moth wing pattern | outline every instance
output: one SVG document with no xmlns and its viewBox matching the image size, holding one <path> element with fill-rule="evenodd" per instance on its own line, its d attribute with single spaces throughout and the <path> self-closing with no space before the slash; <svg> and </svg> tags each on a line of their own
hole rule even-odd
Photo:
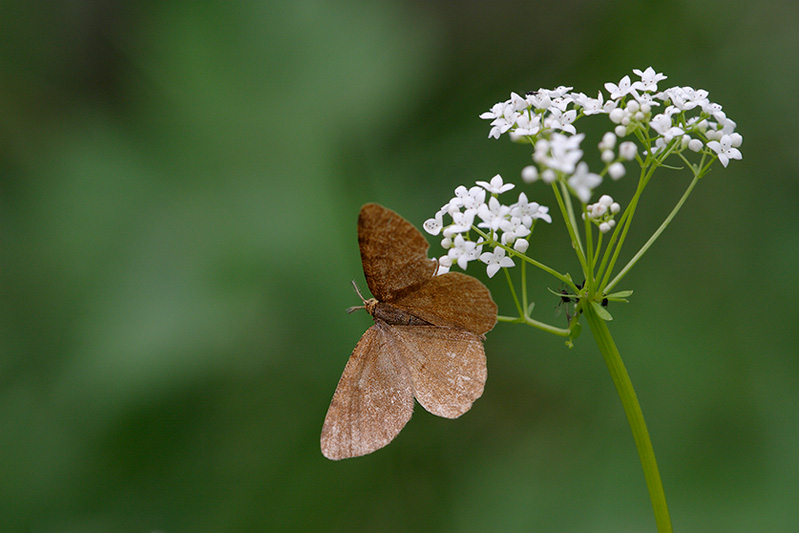
<svg viewBox="0 0 799 533">
<path fill-rule="evenodd" d="M 361 257 L 367 285 L 374 297 L 383 302 L 391 302 L 399 295 L 432 278 L 436 270 L 436 263 L 427 257 L 428 243 L 419 231 L 405 219 L 393 211 L 376 204 L 366 204 L 361 209 L 358 221 L 358 234 Z"/>
<path fill-rule="evenodd" d="M 474 333 L 460 329 L 434 326 L 396 326 L 391 329 L 402 356 L 408 367 L 415 397 L 418 402 L 428 411 L 435 415 L 447 418 L 457 418 L 469 410 L 474 402 L 482 395 L 487 376 L 486 358 L 481 338 Z"/>
<path fill-rule="evenodd" d="M 331 402 L 323 425 L 321 437 L 321 449 L 326 458 L 335 460 L 365 455 L 385 446 L 394 439 L 411 417 L 413 408 L 413 392 L 411 378 L 407 365 L 399 352 L 392 333 L 385 324 L 377 323 L 366 331 L 356 346 L 345 367 Z"/>
<path fill-rule="evenodd" d="M 452 272 L 435 276 L 418 286 L 415 291 L 406 293 L 395 300 L 393 304 L 434 325 L 457 327 L 481 335 L 491 330 L 497 322 L 497 308 L 487 288 L 477 279 L 462 273 Z"/>
</svg>

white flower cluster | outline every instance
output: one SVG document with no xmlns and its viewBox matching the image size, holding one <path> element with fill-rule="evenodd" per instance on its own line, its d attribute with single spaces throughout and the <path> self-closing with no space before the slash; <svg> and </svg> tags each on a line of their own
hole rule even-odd
<svg viewBox="0 0 799 533">
<path fill-rule="evenodd" d="M 612 229 L 616 224 L 614 218 L 616 214 L 620 212 L 620 205 L 614 201 L 612 197 L 608 195 L 603 195 L 596 203 L 588 205 L 585 213 L 581 216 L 585 220 L 586 214 L 591 221 L 597 225 L 601 233 L 606 233 Z"/>
<path fill-rule="evenodd" d="M 469 262 L 478 259 L 487 265 L 487 275 L 492 278 L 501 268 L 514 266 L 513 258 L 507 256 L 504 248 L 494 245 L 492 252 L 482 252 L 486 242 L 481 235 L 476 241 L 471 239 L 469 233 L 478 218 L 476 226 L 488 235 L 493 242 L 502 244 L 522 254 L 527 250 L 533 225 L 539 219 L 551 223 L 549 208 L 528 200 L 524 193 L 520 193 L 516 202 L 510 205 L 501 204 L 497 196 L 514 188 L 514 184 L 505 184 L 501 176 L 496 174 L 489 182 L 477 181 L 475 186 L 468 189 L 464 186 L 455 188 L 455 196 L 436 213 L 435 217 L 425 221 L 423 228 L 432 235 L 444 235 L 441 244 L 448 253 L 439 258 L 438 274 L 446 273 L 455 263 L 464 271 Z M 451 223 L 444 225 L 445 214 L 451 219 Z M 486 202 L 487 192 L 492 194 Z"/>
<path fill-rule="evenodd" d="M 581 161 L 583 153 L 579 146 L 585 135 L 577 133 L 574 122 L 585 115 L 606 114 L 614 126 L 599 145 L 605 169 L 601 172 L 617 180 L 625 174 L 623 161 L 630 161 L 638 155 L 635 143 L 629 141 L 620 143 L 617 155 L 614 151 L 616 140 L 639 131 L 653 130 L 653 143 L 644 148 L 644 153 L 658 154 L 667 147 L 678 153 L 686 149 L 716 156 L 725 168 L 731 159 L 741 159 L 742 136 L 735 132 L 736 123 L 727 118 L 720 105 L 709 101 L 707 91 L 684 87 L 674 87 L 658 92 L 657 84 L 667 77 L 649 67 L 645 70 L 632 70 L 641 79 L 633 82 L 627 74 L 617 83 L 606 83 L 605 88 L 609 95 L 607 101 L 601 92 L 592 98 L 563 86 L 553 89 L 540 89 L 522 96 L 512 92 L 508 100 L 496 104 L 479 118 L 491 120 L 490 138 L 498 138 L 506 132 L 515 140 L 527 140 L 535 145 L 533 159 L 535 166 L 526 167 L 522 174 L 523 181 L 530 182 L 539 179 L 549 183 L 562 178 L 583 203 L 587 204 L 594 189 L 602 183 L 602 176 L 590 173 Z M 662 112 L 653 114 L 662 105 Z"/>
</svg>

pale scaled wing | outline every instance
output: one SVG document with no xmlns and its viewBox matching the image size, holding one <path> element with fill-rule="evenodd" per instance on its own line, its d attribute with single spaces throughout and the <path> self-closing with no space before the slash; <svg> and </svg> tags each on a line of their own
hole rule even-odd
<svg viewBox="0 0 799 533">
<path fill-rule="evenodd" d="M 321 451 L 327 458 L 335 460 L 365 455 L 385 446 L 394 439 L 411 417 L 413 406 L 413 394 L 410 374 L 406 364 L 398 350 L 398 344 L 391 339 L 392 333 L 385 324 L 377 323 L 366 331 L 355 348 L 345 368 L 333 397 L 323 425 L 321 437 Z"/>
<path fill-rule="evenodd" d="M 482 395 L 487 375 L 485 352 L 480 337 L 473 333 L 461 329 L 431 326 L 393 326 L 391 330 L 409 370 L 416 400 L 428 411 L 438 416 L 455 419 L 470 409 L 474 401 Z"/>
<path fill-rule="evenodd" d="M 452 272 L 437 276 L 434 276 L 411 292 L 401 295 L 391 303 L 434 325 L 451 326 L 467 330 L 479 335 L 484 334 L 493 328 L 497 319 L 497 308 L 487 288 L 477 279 L 461 273 Z"/>
<path fill-rule="evenodd" d="M 397 213 L 374 203 L 364 205 L 361 209 L 358 221 L 358 233 L 360 250 L 364 272 L 367 284 L 374 297 L 380 301 L 389 301 L 419 284 L 429 279 L 435 274 L 436 263 L 427 258 L 428 243 L 417 229 Z"/>
</svg>

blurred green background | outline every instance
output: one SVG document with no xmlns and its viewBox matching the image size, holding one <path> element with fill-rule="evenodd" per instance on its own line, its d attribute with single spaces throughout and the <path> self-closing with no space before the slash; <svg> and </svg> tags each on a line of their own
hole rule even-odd
<svg viewBox="0 0 799 533">
<path fill-rule="evenodd" d="M 483 397 L 457 422 L 437 418 L 420 409 L 392 445 L 364 458 L 331 463 L 318 451 L 321 424 L 345 361 L 371 319 L 343 311 L 358 302 L 349 280 L 363 284 L 355 228 L 359 206 L 378 201 L 420 226 L 458 186 L 501 173 L 515 182 L 530 150 L 486 138 L 489 127 L 476 116 L 510 93 L 567 84 L 590 94 L 634 69 L 651 65 L 670 77 L 660 86 L 686 85 L 709 90 L 744 134 L 743 161 L 717 168 L 702 181 L 672 226 L 619 288 L 636 290 L 630 305 L 611 305 L 612 328 L 647 418 L 677 531 L 794 531 L 799 505 L 799 373 L 797 319 L 799 244 L 797 121 L 791 109 L 799 91 L 799 4 L 787 1 L 378 2 L 301 0 L 290 2 L 2 2 L 0 12 L 0 530 L 5 531 L 650 531 L 655 525 L 634 444 L 611 379 L 588 333 L 569 351 L 562 340 L 529 328 L 499 324 L 486 340 L 490 377 Z M 629 254 L 654 230 L 687 185 L 685 174 L 661 172 L 639 208 Z M 578 272 L 558 219 L 536 233 L 539 257 L 560 269 Z M 560 324 L 552 279 L 535 275 L 536 318 Z M 504 313 L 512 314 L 501 275 L 488 283 Z M 613 184 L 612 193 L 623 202 L 632 193 L 633 179 Z M 552 196 L 541 186 L 525 189 L 531 198 L 552 206 Z"/>
</svg>

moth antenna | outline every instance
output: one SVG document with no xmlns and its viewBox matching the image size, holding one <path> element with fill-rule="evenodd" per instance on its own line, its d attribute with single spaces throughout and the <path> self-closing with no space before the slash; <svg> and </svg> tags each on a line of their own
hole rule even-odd
<svg viewBox="0 0 799 533">
<path fill-rule="evenodd" d="M 356 293 L 365 305 L 359 306 L 353 306 L 346 309 L 348 314 L 360 309 L 365 309 L 366 300 L 365 300 L 360 291 L 359 288 L 353 279 L 351 282 Z"/>
</svg>

